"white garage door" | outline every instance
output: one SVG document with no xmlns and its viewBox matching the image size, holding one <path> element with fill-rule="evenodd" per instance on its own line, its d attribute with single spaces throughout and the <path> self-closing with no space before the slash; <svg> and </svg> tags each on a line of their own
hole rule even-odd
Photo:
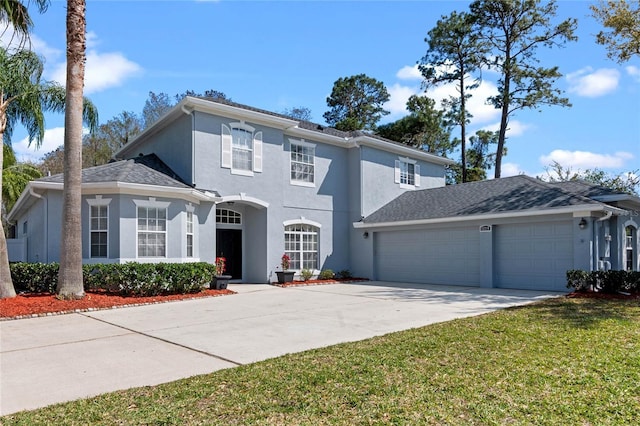
<svg viewBox="0 0 640 426">
<path fill-rule="evenodd" d="M 379 280 L 387 281 L 479 286 L 479 233 L 477 227 L 433 230 L 393 231 L 376 233 L 375 257 L 377 276 Z"/>
<path fill-rule="evenodd" d="M 500 225 L 494 227 L 494 245 L 495 249 L 494 271 L 497 287 L 546 290 L 566 291 L 566 271 L 573 268 L 573 242 L 572 225 L 569 221 L 534 224 Z"/>
</svg>

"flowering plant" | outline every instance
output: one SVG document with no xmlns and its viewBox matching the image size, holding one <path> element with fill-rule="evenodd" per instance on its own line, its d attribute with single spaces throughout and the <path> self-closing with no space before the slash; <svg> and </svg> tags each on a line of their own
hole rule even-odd
<svg viewBox="0 0 640 426">
<path fill-rule="evenodd" d="M 281 258 L 281 264 L 283 271 L 286 271 L 290 266 L 290 257 L 285 253 L 284 253 Z"/>
<path fill-rule="evenodd" d="M 215 264 L 215 274 L 217 275 L 221 275 L 225 272 L 226 268 L 226 258 L 222 257 L 216 257 Z"/>
</svg>

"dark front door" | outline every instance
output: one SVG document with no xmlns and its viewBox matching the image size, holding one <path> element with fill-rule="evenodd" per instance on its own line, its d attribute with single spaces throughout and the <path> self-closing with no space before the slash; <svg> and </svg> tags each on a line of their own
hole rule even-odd
<svg viewBox="0 0 640 426">
<path fill-rule="evenodd" d="M 217 229 L 216 236 L 217 245 L 216 252 L 216 256 L 226 258 L 226 269 L 225 274 L 232 276 L 232 279 L 242 279 L 242 231 L 234 229 Z"/>
</svg>

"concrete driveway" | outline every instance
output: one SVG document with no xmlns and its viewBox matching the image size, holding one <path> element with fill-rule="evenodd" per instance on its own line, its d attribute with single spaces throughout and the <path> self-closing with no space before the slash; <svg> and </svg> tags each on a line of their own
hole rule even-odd
<svg viewBox="0 0 640 426">
<path fill-rule="evenodd" d="M 305 350 L 362 339 L 458 318 L 482 314 L 491 311 L 556 296 L 561 293 L 375 282 L 282 288 L 266 285 L 243 284 L 229 286 L 237 295 L 83 313 L 0 322 L 0 415 L 4 415 L 127 388 L 158 384 Z"/>
</svg>

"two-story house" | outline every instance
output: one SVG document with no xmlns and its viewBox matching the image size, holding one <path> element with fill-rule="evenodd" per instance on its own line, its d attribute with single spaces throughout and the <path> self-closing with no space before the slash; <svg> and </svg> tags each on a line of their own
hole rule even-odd
<svg viewBox="0 0 640 426">
<path fill-rule="evenodd" d="M 349 270 L 356 276 L 401 282 L 564 291 L 567 269 L 639 269 L 640 198 L 582 182 L 547 183 L 524 176 L 445 186 L 445 168 L 453 161 L 362 132 L 345 132 L 227 101 L 186 97 L 161 119 L 120 150 L 112 163 L 83 170 L 82 198 L 83 256 L 84 263 L 127 262 L 213 262 L 218 255 L 226 257 L 228 271 L 236 281 L 261 283 L 273 281 L 283 253 L 289 254 L 293 271 Z M 31 181 L 8 216 L 15 225 L 17 239 L 9 240 L 10 260 L 50 262 L 59 260 L 63 178 L 58 175 Z"/>
<path fill-rule="evenodd" d="M 352 225 L 409 189 L 445 186 L 445 167 L 452 161 L 363 133 L 348 133 L 233 103 L 187 97 L 157 122 L 115 154 L 120 161 L 83 170 L 83 258 L 85 262 L 166 262 L 213 261 L 217 255 L 226 257 L 228 271 L 235 279 L 247 282 L 266 282 L 272 278 L 284 252 L 290 256 L 292 270 L 308 269 L 317 272 L 322 269 L 359 271 L 370 266 L 371 260 L 357 255 L 362 249 L 362 233 Z M 55 261 L 59 260 L 62 175 L 32 181 L 10 216 L 17 226 L 17 236 L 26 238 L 26 261 Z"/>
</svg>

